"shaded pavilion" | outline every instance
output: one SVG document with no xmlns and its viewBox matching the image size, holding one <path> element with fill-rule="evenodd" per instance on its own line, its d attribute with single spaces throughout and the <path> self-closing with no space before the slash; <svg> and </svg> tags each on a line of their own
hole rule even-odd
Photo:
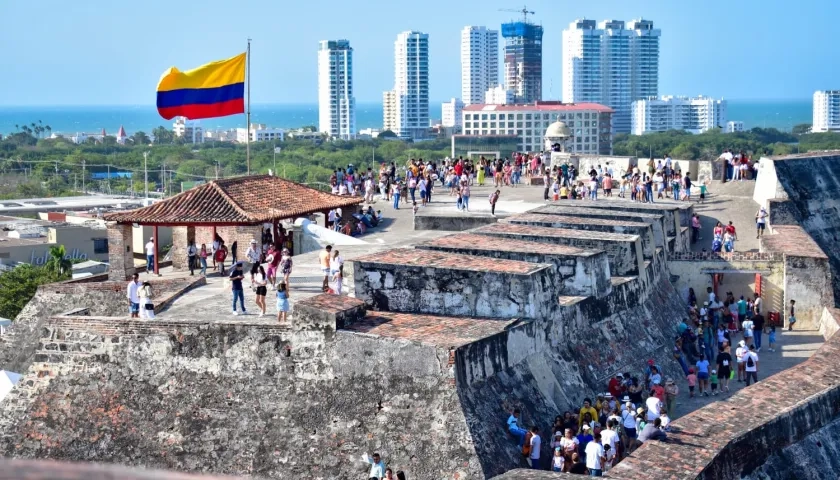
<svg viewBox="0 0 840 480">
<path fill-rule="evenodd" d="M 295 182 L 270 175 L 257 175 L 214 180 L 143 208 L 120 212 L 107 213 L 104 217 L 108 225 L 110 280 L 125 280 L 135 271 L 132 247 L 132 227 L 142 225 L 152 226 L 156 253 L 154 261 L 155 274 L 159 273 L 159 258 L 158 227 L 173 227 L 172 263 L 175 270 L 187 268 L 187 247 L 189 241 L 194 241 L 199 248 L 203 242 L 209 249 L 217 234 L 224 240 L 229 249 L 235 240 L 238 244 L 237 258 L 242 259 L 251 239 L 261 242 L 264 225 L 270 225 L 275 243 L 281 243 L 285 233 L 280 225 L 281 221 L 321 213 L 326 217 L 329 210 L 361 204 L 364 198 L 332 195 Z M 352 213 L 347 209 L 342 214 L 346 217 Z"/>
</svg>

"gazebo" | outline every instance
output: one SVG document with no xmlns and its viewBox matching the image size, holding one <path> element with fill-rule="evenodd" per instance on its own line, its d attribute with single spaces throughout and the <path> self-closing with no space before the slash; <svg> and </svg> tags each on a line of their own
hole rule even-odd
<svg viewBox="0 0 840 480">
<path fill-rule="evenodd" d="M 135 271 L 132 247 L 132 227 L 136 225 L 152 225 L 156 252 L 154 263 L 155 273 L 159 273 L 159 260 L 158 227 L 173 227 L 172 261 L 175 269 L 187 268 L 187 247 L 190 239 L 200 246 L 203 242 L 209 247 L 218 233 L 230 246 L 236 240 L 242 256 L 252 238 L 260 242 L 264 225 L 271 224 L 275 242 L 281 234 L 280 222 L 285 219 L 292 219 L 318 213 L 326 214 L 333 209 L 353 206 L 363 202 L 363 198 L 332 195 L 292 181 L 269 175 L 257 175 L 231 178 L 211 181 L 149 206 L 128 211 L 107 213 L 104 217 L 108 224 L 110 280 L 125 280 Z"/>
</svg>

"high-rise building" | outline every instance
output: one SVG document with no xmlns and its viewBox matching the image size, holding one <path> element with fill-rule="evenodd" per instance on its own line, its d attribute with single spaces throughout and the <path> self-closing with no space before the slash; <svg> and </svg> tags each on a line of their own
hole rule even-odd
<svg viewBox="0 0 840 480">
<path fill-rule="evenodd" d="M 429 57 L 428 34 L 415 31 L 406 31 L 399 34 L 395 42 L 395 79 L 393 93 L 385 92 L 382 98 L 386 104 L 385 119 L 385 128 L 391 130 L 402 139 L 422 139 L 427 137 L 429 125 Z M 387 105 L 389 101 L 393 103 L 393 114 L 388 112 Z M 388 127 L 389 117 L 392 117 L 392 125 Z"/>
<path fill-rule="evenodd" d="M 664 96 L 637 100 L 632 103 L 631 133 L 635 135 L 672 130 L 682 130 L 697 134 L 702 133 L 714 128 L 724 128 L 727 124 L 727 102 L 723 99 L 717 99 L 701 96 L 691 98 L 687 97 Z"/>
<path fill-rule="evenodd" d="M 319 128 L 320 131 L 330 136 L 347 140 L 354 138 L 356 133 L 355 100 L 353 94 L 353 80 L 352 55 L 353 51 L 348 40 L 327 40 L 319 42 L 318 61 Z"/>
<path fill-rule="evenodd" d="M 396 90 L 391 90 L 383 92 L 383 129 L 396 133 L 397 128 L 397 116 L 396 112 L 397 108 L 396 95 Z"/>
<path fill-rule="evenodd" d="M 485 97 L 484 104 L 497 105 L 505 105 L 514 103 L 514 94 L 512 90 L 504 88 L 504 85 L 498 85 L 485 91 Z"/>
<path fill-rule="evenodd" d="M 840 90 L 815 91 L 813 98 L 813 117 L 812 132 L 840 132 Z"/>
<path fill-rule="evenodd" d="M 465 105 L 460 99 L 453 98 L 449 101 L 442 104 L 442 117 L 441 124 L 445 127 L 460 127 L 462 119 L 462 112 Z"/>
<path fill-rule="evenodd" d="M 505 87 L 513 91 L 514 97 L 514 103 L 532 103 L 542 99 L 542 43 L 543 27 L 525 21 L 502 24 L 502 35 L 505 39 L 504 55 Z"/>
<path fill-rule="evenodd" d="M 724 129 L 724 133 L 733 133 L 740 132 L 744 131 L 744 125 L 743 121 L 728 121 Z"/>
<path fill-rule="evenodd" d="M 498 31 L 488 29 L 483 26 L 465 26 L 461 32 L 461 77 L 462 89 L 461 98 L 465 105 L 483 102 L 486 90 L 496 85 L 499 80 L 499 50 Z"/>
<path fill-rule="evenodd" d="M 653 28 L 653 21 L 639 19 L 626 22 L 607 19 L 597 24 L 592 20 L 574 20 L 563 33 L 563 101 L 568 103 L 583 102 L 595 102 L 607 105 L 616 110 L 613 120 L 616 133 L 628 133 L 631 129 L 631 105 L 633 101 L 658 96 L 659 48 L 660 30 Z"/>
</svg>

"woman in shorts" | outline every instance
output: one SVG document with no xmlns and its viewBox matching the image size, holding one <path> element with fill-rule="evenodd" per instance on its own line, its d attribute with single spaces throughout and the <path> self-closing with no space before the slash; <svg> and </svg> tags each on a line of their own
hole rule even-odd
<svg viewBox="0 0 840 480">
<path fill-rule="evenodd" d="M 254 284 L 255 286 L 256 299 L 255 301 L 261 312 L 260 317 L 264 316 L 266 311 L 266 300 L 268 277 L 263 266 L 258 264 L 257 273 Z"/>
</svg>

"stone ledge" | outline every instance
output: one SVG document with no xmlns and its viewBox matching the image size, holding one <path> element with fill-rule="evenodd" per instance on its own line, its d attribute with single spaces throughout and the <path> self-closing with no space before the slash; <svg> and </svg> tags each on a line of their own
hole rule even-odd
<svg viewBox="0 0 840 480">
<path fill-rule="evenodd" d="M 526 213 L 524 214 L 515 215 L 501 221 L 501 223 L 538 225 L 544 225 L 549 226 L 553 225 L 562 226 L 567 224 L 572 225 L 591 225 L 608 226 L 637 227 L 641 229 L 649 228 L 649 224 L 630 220 L 616 219 L 606 219 L 571 216 L 561 214 L 535 213 Z"/>
<path fill-rule="evenodd" d="M 704 252 L 674 252 L 668 254 L 668 261 L 683 261 L 698 260 L 727 262 L 732 261 L 782 261 L 781 256 L 773 252 L 715 252 L 708 251 Z"/>
<path fill-rule="evenodd" d="M 774 234 L 763 236 L 760 240 L 761 250 L 771 252 L 783 254 L 787 256 L 827 259 L 827 255 L 806 231 L 798 226 L 781 225 L 770 227 Z"/>
<path fill-rule="evenodd" d="M 423 248 L 447 250 L 482 250 L 495 251 L 500 250 L 525 253 L 537 253 L 547 255 L 554 255 L 574 257 L 589 257 L 601 254 L 597 250 L 581 248 L 567 245 L 551 244 L 505 238 L 495 238 L 488 236 L 469 233 L 463 233 L 438 238 L 416 245 L 417 248 Z"/>
<path fill-rule="evenodd" d="M 503 234 L 512 234 L 533 237 L 569 238 L 613 241 L 634 242 L 639 239 L 638 235 L 579 230 L 562 228 L 544 227 L 506 223 L 500 223 L 479 228 L 473 232 L 486 235 Z"/>
<path fill-rule="evenodd" d="M 400 339 L 441 347 L 456 347 L 468 344 L 503 331 L 509 326 L 519 321 L 518 319 L 501 319 L 474 317 L 456 317 L 426 314 L 420 314 L 385 312 L 375 312 L 369 314 L 362 319 L 342 329 L 343 331 L 369 335 L 376 337 Z"/>
<path fill-rule="evenodd" d="M 361 266 L 370 265 L 385 265 L 402 266 L 429 269 L 437 269 L 458 270 L 516 275 L 530 275 L 536 272 L 550 268 L 548 264 L 535 264 L 512 260 L 495 259 L 430 250 L 407 248 L 399 248 L 355 258 L 354 263 Z"/>
</svg>

